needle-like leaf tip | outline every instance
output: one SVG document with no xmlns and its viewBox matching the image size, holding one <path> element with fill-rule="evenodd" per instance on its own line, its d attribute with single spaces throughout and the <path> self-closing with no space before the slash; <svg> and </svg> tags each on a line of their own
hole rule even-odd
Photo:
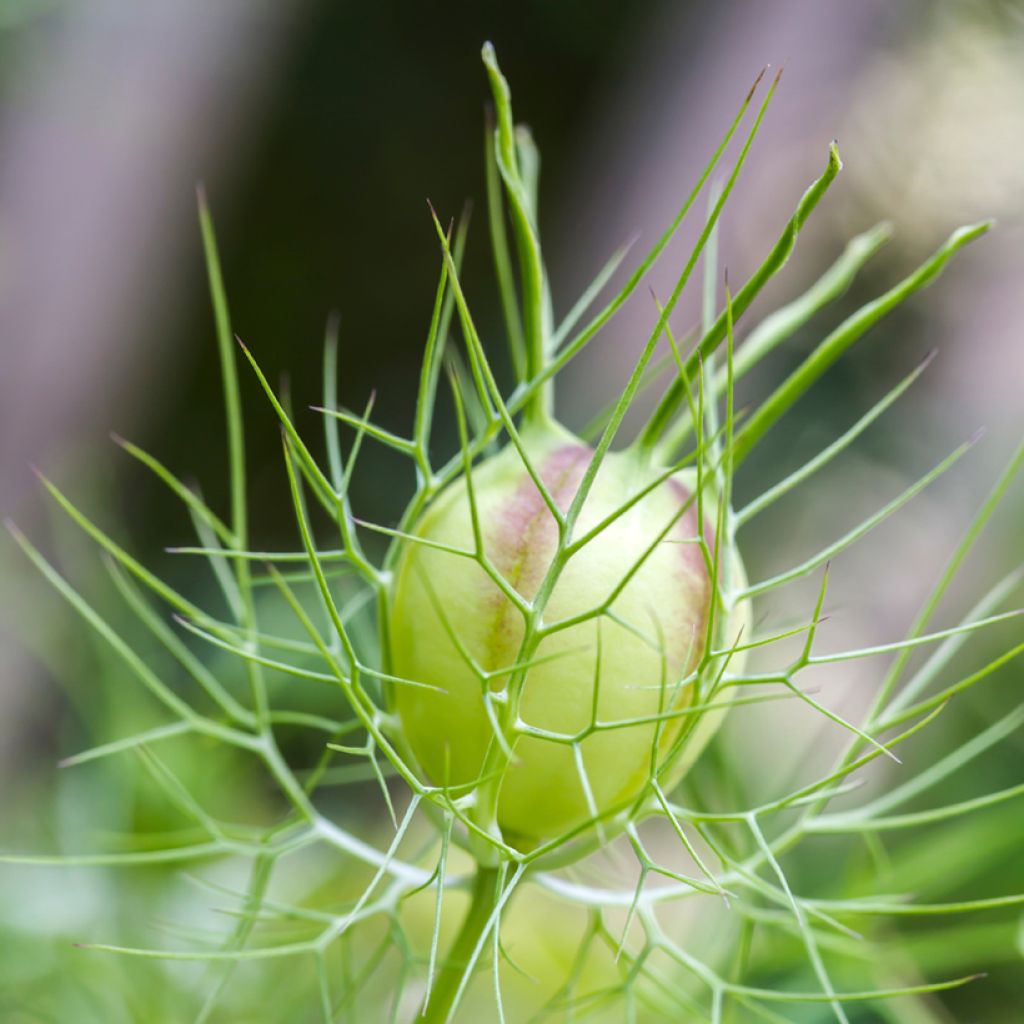
<svg viewBox="0 0 1024 1024">
<path fill-rule="evenodd" d="M 748 92 L 745 103 L 749 103 L 761 82 L 772 65 L 766 63 L 756 77 Z"/>
</svg>

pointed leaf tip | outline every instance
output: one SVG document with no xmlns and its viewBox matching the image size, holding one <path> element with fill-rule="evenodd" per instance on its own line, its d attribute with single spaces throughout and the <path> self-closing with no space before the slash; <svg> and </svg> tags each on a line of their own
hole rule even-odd
<svg viewBox="0 0 1024 1024">
<path fill-rule="evenodd" d="M 895 226 L 893 222 L 889 220 L 882 220 L 860 236 L 871 248 L 879 248 L 893 238 L 895 234 Z"/>
<path fill-rule="evenodd" d="M 765 64 L 756 77 L 748 92 L 745 103 L 749 103 L 764 77 L 770 68 L 771 64 Z"/>
<path fill-rule="evenodd" d="M 971 242 L 985 234 L 995 226 L 995 220 L 990 218 L 982 221 L 961 226 L 952 232 L 946 242 L 946 248 L 957 248 Z"/>
</svg>

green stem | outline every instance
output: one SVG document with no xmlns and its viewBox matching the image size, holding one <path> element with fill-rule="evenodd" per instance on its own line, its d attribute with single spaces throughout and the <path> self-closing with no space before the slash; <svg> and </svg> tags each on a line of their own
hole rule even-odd
<svg viewBox="0 0 1024 1024">
<path fill-rule="evenodd" d="M 464 975 L 493 912 L 500 894 L 499 868 L 480 866 L 475 879 L 468 911 L 443 967 L 439 972 L 430 991 L 429 999 L 419 1020 L 421 1024 L 447 1024 L 455 998 L 462 984 Z"/>
<path fill-rule="evenodd" d="M 499 68 L 493 46 L 486 42 L 482 55 L 493 93 L 497 122 L 493 145 L 493 156 L 505 187 L 519 267 L 522 293 L 522 321 L 526 382 L 541 377 L 547 362 L 550 333 L 548 295 L 536 216 L 536 188 L 540 162 L 528 133 L 523 129 L 517 133 L 512 113 L 510 89 Z M 525 405 L 524 414 L 527 421 L 542 424 L 550 420 L 553 408 L 554 382 L 550 377 L 540 385 Z"/>
</svg>

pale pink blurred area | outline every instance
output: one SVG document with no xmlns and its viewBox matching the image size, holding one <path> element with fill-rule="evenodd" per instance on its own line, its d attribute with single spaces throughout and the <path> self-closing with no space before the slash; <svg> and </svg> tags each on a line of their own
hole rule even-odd
<svg viewBox="0 0 1024 1024">
<path fill-rule="evenodd" d="M 16 86 L 8 90 L 0 117 L 0 326 L 4 355 L 0 468 L 5 506 L 10 510 L 25 480 L 24 462 L 42 459 L 97 422 L 127 424 L 150 406 L 174 380 L 174 355 L 155 343 L 172 336 L 180 295 L 198 274 L 194 187 L 202 175 L 228 190 L 232 162 L 245 159 L 246 141 L 273 80 L 297 6 L 182 0 L 130 5 L 114 1 L 71 4 L 46 16 L 45 30 L 29 44 L 42 49 Z"/>
<path fill-rule="evenodd" d="M 203 176 L 225 195 L 283 65 L 292 29 L 305 5 L 252 3 L 247 0 L 151 0 L 138 4 L 106 0 L 42 4 L 34 17 L 28 4 L 16 30 L 21 61 L 8 71 L 0 108 L 0 511 L 24 523 L 38 518 L 37 494 L 29 463 L 72 474 L 83 450 L 98 474 L 98 442 L 113 428 L 127 433 L 171 394 L 177 373 L 172 340 L 182 299 L 203 272 L 197 234 L 195 185 Z M 0 638 L 0 761 L 18 733 L 19 709 L 29 698 L 31 672 L 12 635 Z M 9 618 L 25 567 L 3 551 L 5 621 Z"/>
</svg>

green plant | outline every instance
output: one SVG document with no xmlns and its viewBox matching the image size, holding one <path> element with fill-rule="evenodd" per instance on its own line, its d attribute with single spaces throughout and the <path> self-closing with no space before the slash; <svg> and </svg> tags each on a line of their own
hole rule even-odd
<svg viewBox="0 0 1024 1024">
<path fill-rule="evenodd" d="M 884 225 L 860 235 L 805 294 L 763 321 L 734 349 L 734 326 L 791 255 L 803 224 L 842 169 L 836 146 L 756 273 L 719 301 L 715 230 L 779 81 L 768 87 L 672 291 L 654 310 L 652 330 L 620 395 L 582 441 L 554 423 L 552 383 L 637 291 L 718 168 L 750 110 L 760 77 L 673 222 L 608 303 L 584 320 L 626 256 L 619 252 L 556 327 L 537 232 L 538 158 L 527 131 L 514 125 L 507 85 L 488 46 L 483 54 L 498 114 L 488 164 L 490 226 L 515 383 L 510 392 L 497 381 L 459 281 L 467 224 L 448 230 L 433 217 L 443 257 L 410 437 L 336 406 L 337 342 L 333 327 L 325 345 L 325 462 L 317 459 L 249 350 L 242 350 L 281 423 L 285 468 L 302 550 L 264 553 L 249 547 L 244 440 L 235 349 L 209 214 L 200 206 L 224 381 L 232 502 L 227 521 L 151 456 L 125 443 L 187 506 L 200 542 L 178 552 L 207 559 L 231 616 L 211 613 L 146 569 L 45 480 L 56 501 L 104 551 L 121 596 L 203 693 L 169 685 L 13 525 L 11 531 L 29 556 L 170 715 L 165 723 L 102 744 L 71 759 L 77 764 L 134 752 L 201 837 L 157 847 L 76 857 L 5 857 L 7 861 L 125 866 L 241 857 L 250 865 L 247 886 L 234 896 L 237 923 L 210 948 L 90 947 L 130 957 L 205 962 L 217 969 L 195 1019 L 213 1019 L 237 964 L 305 958 L 321 1020 L 372 1019 L 389 988 L 393 1018 L 449 1021 L 463 1006 L 501 1021 L 517 967 L 504 946 L 518 907 L 552 896 L 578 913 L 561 972 L 507 1013 L 539 1019 L 782 1020 L 775 1007 L 846 1022 L 860 1007 L 893 1020 L 890 1000 L 931 1021 L 928 996 L 972 979 L 931 975 L 915 944 L 881 928 L 877 963 L 848 923 L 999 909 L 1024 903 L 1021 893 L 917 903 L 867 880 L 883 858 L 883 837 L 1013 805 L 1024 785 L 904 814 L 890 813 L 1002 740 L 1022 717 L 1018 708 L 879 797 L 829 811 L 851 791 L 851 776 L 913 738 L 961 694 L 995 674 L 1024 648 L 1010 645 L 965 674 L 955 660 L 974 633 L 1016 618 L 1001 608 L 1021 582 L 1016 568 L 955 626 L 929 631 L 940 601 L 1024 461 L 1021 447 L 957 547 L 906 639 L 832 654 L 816 653 L 830 562 L 953 466 L 970 446 L 965 444 L 880 510 L 789 570 L 753 583 L 745 578 L 737 538 L 756 517 L 850 447 L 922 374 L 920 365 L 819 455 L 741 508 L 733 508 L 733 479 L 769 430 L 845 351 L 891 310 L 932 281 L 988 224 L 959 229 L 920 268 L 841 322 L 760 404 L 738 416 L 733 385 L 843 291 L 890 234 Z M 846 740 L 831 769 L 749 804 L 729 784 L 743 769 L 718 759 L 695 781 L 694 762 L 728 709 L 795 700 L 823 715 Z M 208 810 L 157 750 L 190 738 L 199 752 L 223 744 L 273 779 L 287 808 L 268 823 L 237 822 Z M 375 442 L 409 458 L 418 484 L 396 528 L 356 519 L 348 489 Z M 800 683 L 805 669 L 893 654 L 864 722 L 848 721 Z M 395 828 L 383 845 L 367 841 L 342 807 L 326 812 L 320 796 L 331 774 L 375 778 Z M 847 839 L 833 896 L 804 897 L 783 864 L 824 835 Z M 759 634 L 749 614 L 784 586 L 824 568 L 817 604 L 796 627 Z M 275 896 L 271 881 L 302 876 L 292 864 L 323 846 L 358 879 Z M 670 318 L 703 259 L 703 322 L 690 338 L 677 339 Z M 459 436 L 459 449 L 439 461 L 432 431 L 446 368 Z M 286 730 L 309 730 L 325 738 L 316 765 L 303 771 L 282 752 Z M 635 441 L 612 450 L 638 395 L 668 381 Z M 225 656 L 214 672 L 148 602 L 147 593 L 173 609 L 183 630 Z M 308 711 L 293 691 L 303 680 L 331 696 Z M 341 546 L 323 546 L 313 520 L 322 514 Z M 243 666 L 246 689 L 237 691 L 229 664 Z M 933 645 L 929 660 L 911 669 L 911 655 Z M 753 670 L 777 649 L 786 661 Z M 457 318 L 463 354 L 449 335 Z M 355 431 L 345 453 L 340 425 Z M 631 882 L 593 881 L 599 871 Z M 684 910 L 699 905 L 699 929 Z M 613 862 L 631 851 L 632 868 Z"/>
</svg>

